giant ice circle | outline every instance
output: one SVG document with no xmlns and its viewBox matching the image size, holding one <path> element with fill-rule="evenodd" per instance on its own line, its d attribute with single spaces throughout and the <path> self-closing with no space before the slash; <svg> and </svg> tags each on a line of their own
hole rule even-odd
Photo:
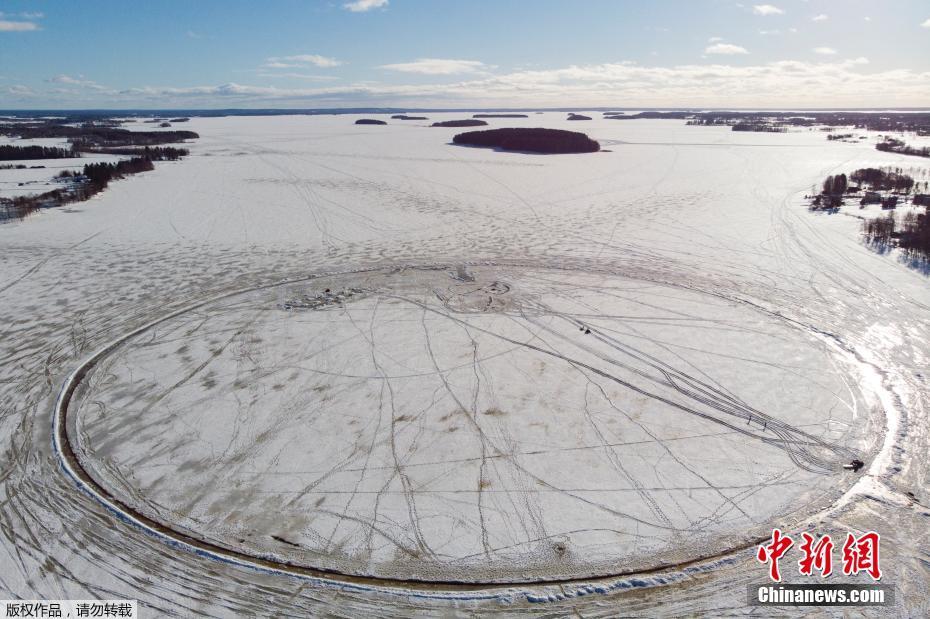
<svg viewBox="0 0 930 619">
<path fill-rule="evenodd" d="M 242 554 L 344 574 L 404 580 L 480 583 L 570 579 L 641 571 L 711 556 L 769 532 L 772 520 L 791 521 L 824 507 L 856 478 L 841 465 L 871 453 L 877 417 L 856 387 L 855 367 L 820 336 L 731 299 L 617 274 L 523 266 L 392 269 L 324 276 L 226 297 L 171 317 L 125 339 L 88 369 L 67 410 L 67 436 L 82 469 L 122 505 L 180 535 Z"/>
</svg>

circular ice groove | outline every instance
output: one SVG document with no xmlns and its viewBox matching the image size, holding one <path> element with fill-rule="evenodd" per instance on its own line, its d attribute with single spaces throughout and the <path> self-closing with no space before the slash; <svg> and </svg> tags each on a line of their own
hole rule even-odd
<svg viewBox="0 0 930 619">
<path fill-rule="evenodd" d="M 317 575 L 337 573 L 361 581 L 490 584 L 572 580 L 649 571 L 717 555 L 759 538 L 772 518 L 793 518 L 836 496 L 841 466 L 865 446 L 866 428 L 852 423 L 861 402 L 840 399 L 842 375 L 804 334 L 769 318 L 681 289 L 610 275 L 521 267 L 474 267 L 471 271 L 435 269 L 355 272 L 231 293 L 161 318 L 108 345 L 77 370 L 63 388 L 56 412 L 56 442 L 74 476 L 118 511 L 154 532 L 218 556 Z"/>
</svg>

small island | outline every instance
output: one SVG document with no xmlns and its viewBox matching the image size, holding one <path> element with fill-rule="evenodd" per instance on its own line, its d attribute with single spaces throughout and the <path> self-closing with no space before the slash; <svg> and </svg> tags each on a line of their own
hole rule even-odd
<svg viewBox="0 0 930 619">
<path fill-rule="evenodd" d="M 357 119 L 354 124 L 359 125 L 387 125 L 386 121 L 374 119 Z"/>
<path fill-rule="evenodd" d="M 468 132 L 455 135 L 452 143 L 460 145 L 495 148 L 507 151 L 528 152 L 546 154 L 561 154 L 599 152 L 600 144 L 583 133 L 562 130 L 539 128 L 503 128 Z"/>
<path fill-rule="evenodd" d="M 589 116 L 573 113 L 569 113 L 567 120 L 574 121 L 592 120 L 593 119 Z"/>
<path fill-rule="evenodd" d="M 410 116 L 401 114 L 391 116 L 392 119 L 403 120 L 428 120 L 428 118 L 423 116 Z"/>
<path fill-rule="evenodd" d="M 472 118 L 528 118 L 528 115 L 524 114 L 509 114 L 503 113 L 499 114 L 487 113 L 481 114 L 474 114 Z"/>
<path fill-rule="evenodd" d="M 483 120 L 473 119 L 464 119 L 460 120 L 454 120 L 438 122 L 435 122 L 430 126 L 435 127 L 463 127 L 482 126 L 486 126 L 489 124 Z"/>
</svg>

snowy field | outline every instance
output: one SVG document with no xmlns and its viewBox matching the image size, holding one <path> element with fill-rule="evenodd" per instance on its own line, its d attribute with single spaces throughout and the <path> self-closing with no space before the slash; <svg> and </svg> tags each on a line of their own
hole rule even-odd
<svg viewBox="0 0 930 619">
<path fill-rule="evenodd" d="M 930 290 L 926 274 L 860 243 L 858 209 L 812 214 L 802 197 L 827 176 L 870 165 L 919 166 L 917 158 L 874 151 L 874 140 L 831 142 L 818 130 L 766 135 L 684 125 L 683 121 L 564 121 L 565 114 L 545 113 L 522 119 L 490 119 L 489 125 L 563 128 L 587 132 L 608 152 L 548 157 L 451 146 L 456 129 L 427 126 L 467 114 L 428 114 L 430 121 L 392 121 L 386 126 L 354 126 L 355 115 L 195 119 L 175 126 L 200 133 L 189 158 L 119 182 L 91 200 L 0 226 L 0 451 L 0 588 L 11 598 L 132 598 L 168 614 L 218 616 L 267 613 L 269 606 L 335 616 L 480 613 L 641 614 L 742 610 L 746 584 L 764 582 L 753 545 L 777 524 L 793 532 L 880 531 L 884 573 L 907 606 L 893 612 L 920 616 L 928 602 L 927 382 Z M 866 463 L 859 473 L 842 468 L 855 457 Z"/>
</svg>

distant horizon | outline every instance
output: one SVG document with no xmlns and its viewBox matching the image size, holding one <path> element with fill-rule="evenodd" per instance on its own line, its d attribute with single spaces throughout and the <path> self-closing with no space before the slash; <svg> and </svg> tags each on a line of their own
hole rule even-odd
<svg viewBox="0 0 930 619">
<path fill-rule="evenodd" d="M 198 115 L 218 115 L 222 113 L 234 115 L 262 115 L 266 113 L 277 115 L 378 114 L 407 112 L 430 113 L 505 112 L 552 112 L 603 111 L 694 112 L 852 112 L 868 113 L 897 112 L 903 113 L 930 112 L 930 107 L 806 107 L 773 107 L 769 108 L 724 106 L 707 107 L 695 106 L 672 107 L 660 106 L 644 106 L 624 107 L 620 106 L 498 107 L 465 107 L 445 108 L 427 107 L 423 108 L 409 107 L 347 107 L 315 108 L 263 107 L 195 108 L 108 108 L 104 107 L 88 108 L 18 108 L 0 109 L 0 116 L 52 114 L 89 114 L 114 115 L 119 113 L 134 114 L 158 114 L 162 113 Z"/>
</svg>

